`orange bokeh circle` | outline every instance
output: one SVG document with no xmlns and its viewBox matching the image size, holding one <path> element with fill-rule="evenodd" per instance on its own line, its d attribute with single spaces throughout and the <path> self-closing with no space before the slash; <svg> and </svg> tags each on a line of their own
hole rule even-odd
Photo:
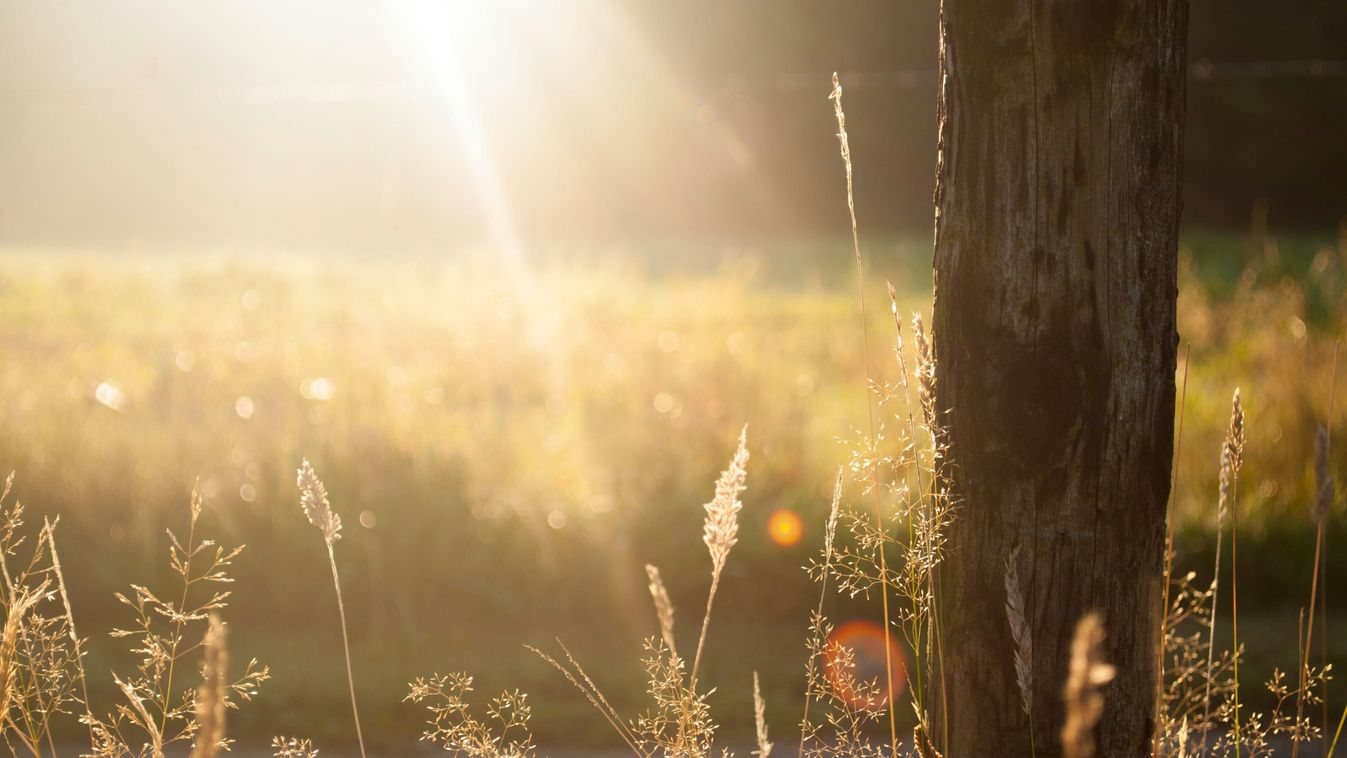
<svg viewBox="0 0 1347 758">
<path fill-rule="evenodd" d="M 882 625 L 866 620 L 854 620 L 840 625 L 829 637 L 824 664 L 825 678 L 835 695 L 857 708 L 879 708 L 890 702 L 886 692 L 888 683 L 885 673 L 885 639 Z M 905 692 L 907 684 L 906 660 L 901 647 L 890 635 L 889 643 L 890 670 L 894 697 L 899 697 Z M 849 650 L 851 661 L 848 667 L 845 653 L 838 648 Z"/>
<path fill-rule="evenodd" d="M 769 517 L 767 526 L 769 538 L 777 545 L 783 547 L 791 547 L 799 543 L 803 536 L 804 526 L 800 516 L 793 511 L 784 509 L 777 509 Z"/>
</svg>

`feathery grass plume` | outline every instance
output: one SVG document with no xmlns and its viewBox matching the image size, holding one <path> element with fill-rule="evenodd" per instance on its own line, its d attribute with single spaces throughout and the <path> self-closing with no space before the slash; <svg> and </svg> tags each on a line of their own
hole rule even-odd
<svg viewBox="0 0 1347 758">
<path fill-rule="evenodd" d="M 812 576 L 817 568 L 818 580 L 821 586 L 817 608 L 813 614 L 814 626 L 823 623 L 823 608 L 831 572 L 831 562 L 842 493 L 843 479 L 843 470 L 839 468 L 835 480 L 829 515 L 825 525 L 824 544 L 822 548 L 822 563 L 813 564 L 807 569 Z M 815 690 L 813 684 L 817 675 L 817 663 L 820 657 L 811 650 L 806 665 L 806 685 L 804 709 L 801 724 L 801 733 L 798 751 L 799 755 L 804 756 L 806 739 L 813 731 L 809 718 L 810 708 Z"/>
<path fill-rule="evenodd" d="M 319 751 L 313 747 L 310 740 L 291 737 L 282 737 L 278 736 L 273 738 L 271 746 L 274 758 L 319 758 Z"/>
<path fill-rule="evenodd" d="M 758 674 L 755 670 L 753 677 L 754 684 L 753 688 L 755 733 L 757 749 L 750 754 L 763 758 L 768 758 L 774 745 L 769 741 L 765 716 L 765 704 L 761 695 Z"/>
<path fill-rule="evenodd" d="M 924 414 L 927 428 L 933 432 L 939 428 L 936 417 L 935 400 L 935 362 L 933 348 L 927 337 L 920 313 L 914 313 L 912 318 L 917 360 L 917 381 L 919 402 Z"/>
<path fill-rule="evenodd" d="M 649 582 L 648 586 L 656 611 L 664 644 L 668 647 L 671 655 L 676 655 L 676 651 L 673 632 L 674 626 L 674 608 L 668 594 L 657 567 L 647 563 L 645 567 Z"/>
<path fill-rule="evenodd" d="M 1069 671 L 1063 694 L 1065 702 L 1066 716 L 1061 735 L 1064 758 L 1092 758 L 1095 752 L 1093 730 L 1103 712 L 1104 700 L 1099 688 L 1113 679 L 1116 672 L 1113 666 L 1103 661 L 1101 648 L 1105 633 L 1099 615 L 1091 611 L 1078 623 L 1072 643 Z"/>
<path fill-rule="evenodd" d="M 1222 546 L 1226 521 L 1232 518 L 1237 474 L 1242 461 L 1244 417 L 1239 388 L 1235 389 L 1232 404 L 1232 412 L 1229 426 L 1220 451 L 1217 520 L 1217 535 L 1212 582 L 1211 614 L 1208 619 L 1208 671 L 1214 666 L 1215 632 L 1222 560 Z M 1214 723 L 1211 719 L 1212 694 L 1210 688 L 1212 681 L 1209 677 L 1203 723 L 1208 729 Z M 1236 637 L 1233 653 L 1234 675 L 1237 686 L 1239 649 Z M 1232 556 L 1232 602 L 1234 598 L 1235 569 Z M 1232 519 L 1232 544 L 1234 540 L 1234 523 Z"/>
<path fill-rule="evenodd" d="M 212 612 L 209 616 L 209 627 L 203 643 L 205 658 L 202 674 L 202 682 L 196 696 L 195 708 L 198 730 L 194 736 L 194 744 L 190 758 L 215 758 L 222 748 L 228 747 L 225 741 L 225 726 L 228 683 L 226 677 L 227 659 L 226 630 L 218 615 Z"/>
<path fill-rule="evenodd" d="M 724 566 L 730 551 L 737 542 L 738 516 L 742 506 L 739 496 L 746 488 L 746 466 L 749 456 L 746 446 L 746 425 L 739 435 L 737 449 L 730 463 L 717 480 L 714 498 L 704 506 L 706 513 L 704 524 L 704 541 L 708 548 L 712 564 L 712 579 L 702 626 L 690 676 L 690 687 L 695 690 L 700 662 L 707 634 L 713 603 Z"/>
<path fill-rule="evenodd" d="M 1025 604 L 1021 589 L 1017 566 L 1020 546 L 1016 546 L 1010 553 L 1005 562 L 1005 570 L 1006 614 L 1015 648 L 1013 654 L 1017 684 L 1020 694 L 1022 711 L 1030 717 L 1031 745 L 1033 724 L 1032 715 L 1032 636 L 1025 610 Z"/>
<path fill-rule="evenodd" d="M 486 710 L 489 719 L 495 726 L 477 719 L 470 712 L 467 697 L 473 690 L 473 678 L 465 673 L 452 673 L 448 675 L 434 674 L 429 679 L 418 677 L 412 684 L 404 702 L 424 703 L 431 716 L 421 738 L 457 755 L 465 755 L 471 758 L 528 758 L 537 754 L 533 738 L 528 726 L 532 711 L 526 695 L 516 690 L 502 692 L 488 703 Z"/>
<path fill-rule="evenodd" d="M 834 104 L 834 113 L 838 127 L 839 148 L 845 171 L 847 199 L 857 276 L 858 303 L 862 328 L 868 423 L 869 427 L 868 447 L 874 449 L 878 443 L 874 406 L 869 390 L 874 385 L 870 371 L 870 345 L 865 296 L 864 269 L 861 253 L 855 204 L 853 168 L 842 100 L 843 91 L 838 74 L 834 71 L 830 98 Z M 891 649 L 891 625 L 888 604 L 888 573 L 883 541 L 878 546 L 880 569 L 882 620 L 883 624 L 886 665 L 887 693 L 893 693 Z M 877 469 L 871 468 L 876 525 L 882 529 L 883 518 Z M 890 750 L 896 758 L 898 744 L 894 708 L 889 707 Z"/>
<path fill-rule="evenodd" d="M 340 517 L 332 510 L 325 487 L 316 474 L 309 461 L 305 457 L 297 474 L 297 483 L 300 493 L 300 501 L 304 512 L 310 523 L 322 532 L 326 541 L 331 544 L 339 540 L 342 523 Z"/>
<path fill-rule="evenodd" d="M 1233 728 L 1235 744 L 1235 758 L 1241 758 L 1241 737 L 1239 686 L 1240 645 L 1238 631 L 1238 562 L 1237 557 L 1238 535 L 1238 509 L 1237 488 L 1239 471 L 1242 466 L 1245 421 L 1239 387 L 1234 390 L 1230 423 L 1223 447 L 1220 483 L 1222 500 L 1226 501 L 1227 488 L 1231 523 L 1231 585 L 1233 669 L 1234 686 L 1233 693 Z"/>
<path fill-rule="evenodd" d="M 340 537 L 341 519 L 331 508 L 325 488 L 307 459 L 303 459 L 297 474 L 297 485 L 300 492 L 300 503 L 307 518 L 323 535 L 326 544 L 330 568 L 337 599 L 348 682 L 348 687 L 358 744 L 362 758 L 366 756 L 359 715 L 350 655 L 350 649 L 344 603 L 335 557 L 334 544 Z"/>
</svg>

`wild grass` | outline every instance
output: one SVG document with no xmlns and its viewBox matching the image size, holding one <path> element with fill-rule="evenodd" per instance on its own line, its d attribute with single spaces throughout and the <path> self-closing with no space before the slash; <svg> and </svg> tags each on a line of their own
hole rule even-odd
<svg viewBox="0 0 1347 758">
<path fill-rule="evenodd" d="M 45 521 L 26 554 L 22 506 L 6 506 L 0 530 L 5 619 L 0 641 L 3 731 L 12 751 L 37 756 L 59 753 L 56 722 L 84 725 L 92 756 L 163 756 L 176 744 L 189 745 L 193 756 L 215 756 L 230 745 L 227 713 L 256 694 L 269 670 L 250 662 L 239 679 L 229 679 L 224 615 L 231 599 L 230 571 L 243 548 L 225 548 L 199 534 L 206 501 L 198 492 L 191 497 L 185 540 L 167 533 L 172 601 L 141 584 L 119 597 L 134 622 L 114 632 L 140 660 L 133 674 L 111 677 L 121 697 L 103 717 L 90 704 L 84 640 L 75 631 L 75 609 L 56 547 L 56 521 Z M 827 613 L 830 597 L 893 596 L 893 625 L 914 655 L 913 682 L 939 682 L 938 566 L 943 559 L 943 530 L 958 514 L 942 484 L 929 338 L 917 316 L 909 364 L 893 299 L 897 379 L 870 384 L 876 427 L 850 444 L 850 482 L 839 472 L 822 525 L 819 557 L 807 568 L 820 587 L 805 635 L 803 711 L 797 748 L 805 756 L 938 754 L 943 730 L 928 699 L 938 690 L 913 685 L 908 691 L 916 718 L 911 741 L 876 739 L 875 731 L 898 721 L 888 676 L 872 679 L 859 675 L 854 650 L 836 641 Z M 1322 700 L 1332 667 L 1310 663 L 1328 523 L 1336 508 L 1331 439 L 1321 431 L 1311 469 L 1316 481 L 1308 513 L 1317 545 L 1292 677 L 1275 671 L 1267 684 L 1269 709 L 1245 709 L 1237 683 L 1244 651 L 1238 640 L 1238 569 L 1230 569 L 1232 650 L 1218 650 L 1215 618 L 1223 568 L 1218 558 L 1205 586 L 1191 572 L 1176 579 L 1164 619 L 1165 659 L 1156 756 L 1267 756 L 1281 738 L 1296 752 L 1313 741 L 1333 750 L 1327 718 L 1308 716 Z M 645 566 L 657 634 L 648 638 L 644 660 L 651 706 L 638 716 L 626 718 L 564 644 L 557 655 L 534 651 L 566 678 L 636 756 L 707 756 L 725 742 L 716 716 L 722 690 L 700 686 L 700 674 L 720 587 L 731 552 L 742 540 L 750 445 L 743 431 L 703 510 L 701 535 L 709 561 L 709 585 L 691 664 L 678 653 L 674 603 L 659 568 Z M 478 706 L 471 676 L 456 673 L 415 678 L 406 699 L 428 713 L 422 739 L 450 753 L 474 756 L 532 756 L 539 751 L 531 728 L 532 704 L 519 690 L 508 690 Z M 1091 731 L 1107 705 L 1111 667 L 1102 657 L 1103 626 L 1093 617 L 1083 620 L 1070 653 L 1071 674 L 1062 691 L 1067 715 L 1059 740 L 1065 755 L 1092 755 Z M 302 512 L 323 536 L 336 592 L 356 741 L 364 750 L 347 619 L 334 546 L 343 528 L 313 467 L 303 459 L 295 481 Z M 1237 486 L 1249 443 L 1244 396 L 1236 392 L 1218 462 L 1217 521 L 1230 527 L 1231 562 L 1236 567 L 1243 502 Z M 1037 684 L 1031 676 L 1034 634 L 1021 593 L 1019 550 L 1005 557 L 1006 616 L 1014 645 L 1004 653 L 1017 675 L 1022 711 L 1031 716 Z M 755 674 L 751 691 L 754 755 L 771 753 L 767 703 Z M 277 737 L 271 746 L 277 756 L 316 756 L 312 742 Z M 181 685 L 183 667 L 202 659 L 200 684 Z M 847 505 L 849 488 L 862 498 L 880 498 L 880 511 Z"/>
<path fill-rule="evenodd" d="M 349 637 L 345 607 L 335 555 L 335 543 L 340 539 L 341 519 L 332 509 L 324 486 L 306 458 L 298 469 L 297 478 L 301 506 L 307 518 L 323 535 L 337 601 L 353 721 L 362 758 L 366 755 L 360 721 L 353 672 L 351 664 Z"/>
<path fill-rule="evenodd" d="M 858 346 L 847 296 L 830 290 L 766 291 L 742 269 L 658 288 L 629 287 L 631 272 L 551 272 L 549 313 L 511 293 L 437 267 L 382 274 L 403 286 L 371 288 L 365 270 L 304 272 L 293 277 L 240 269 L 104 281 L 97 267 L 49 271 L 0 290 L 0 323 L 31 327 L 0 333 L 19 358 L 0 367 L 7 449 L 36 471 L 52 501 L 77 504 L 84 527 L 119 544 L 102 559 L 123 569 L 139 547 L 159 540 L 160 501 L 184 489 L 186 462 L 211 460 L 191 498 L 185 541 L 168 531 L 168 590 L 138 584 L 116 597 L 132 617 L 112 638 L 129 642 L 134 671 L 111 674 L 112 710 L 95 710 L 73 599 L 55 545 L 56 520 L 45 521 L 27 552 L 20 505 L 4 506 L 0 529 L 4 621 L 0 631 L 0 733 L 14 754 L 58 755 L 71 725 L 86 731 L 93 758 L 214 756 L 231 746 L 230 711 L 257 695 L 270 670 L 253 662 L 230 680 L 226 627 L 237 548 L 222 548 L 197 532 L 204 513 L 238 532 L 285 532 L 268 510 L 298 494 L 301 510 L 323 536 L 334 590 L 356 743 L 365 755 L 350 628 L 400 587 L 424 603 L 423 582 L 369 580 L 348 618 L 335 545 L 343 529 L 324 484 L 301 452 L 312 447 L 350 493 L 364 542 L 378 539 L 380 518 L 397 523 L 403 567 L 472 545 L 475 523 L 501 519 L 509 535 L 591 528 L 589 545 L 631 544 L 621 527 L 598 527 L 618 503 L 654 503 L 658 541 L 696 538 L 692 495 L 740 415 L 755 428 L 755 480 L 769 483 L 745 510 L 749 448 L 745 430 L 700 517 L 710 568 L 680 553 L 672 577 L 705 577 L 705 607 L 689 666 L 674 624 L 674 596 L 655 565 L 645 564 L 656 630 L 644 643 L 647 708 L 635 715 L 596 684 L 619 662 L 603 658 L 594 678 L 560 639 L 553 654 L 533 647 L 634 755 L 696 758 L 729 751 L 720 715 L 743 710 L 725 701 L 749 694 L 748 679 L 712 687 L 708 641 L 730 554 L 759 561 L 771 550 L 750 531 L 764 502 L 789 501 L 821 524 L 819 555 L 806 569 L 819 591 L 805 630 L 799 752 L 806 756 L 937 756 L 948 740 L 945 700 L 939 576 L 946 527 L 960 515 L 949 491 L 935 408 L 934 358 L 918 298 L 889 285 L 895 362 L 871 365 L 871 327 L 888 319 L 870 312 L 840 85 L 834 80 L 833 99 L 846 181 L 861 335 Z M 1247 409 L 1237 389 L 1216 466 L 1179 467 L 1170 524 L 1216 522 L 1212 578 L 1173 577 L 1176 532 L 1168 533 L 1155 756 L 1267 756 L 1280 738 L 1300 747 L 1328 739 L 1328 714 L 1306 715 L 1323 701 L 1332 666 L 1310 664 L 1317 604 L 1324 642 L 1335 469 L 1331 440 L 1337 409 L 1288 411 L 1267 393 Z M 1306 397 L 1333 396 L 1337 371 L 1318 377 L 1324 346 L 1308 335 L 1342 328 L 1346 236 L 1315 252 L 1303 285 L 1292 284 L 1268 253 L 1238 274 L 1231 298 L 1216 297 L 1186 255 L 1180 321 L 1195 348 L 1194 445 L 1215 451 L 1226 381 L 1237 358 L 1261 387 L 1304 387 Z M 1291 677 L 1273 670 L 1262 711 L 1241 700 L 1239 545 L 1306 502 L 1316 545 Z M 1033 682 L 1034 628 L 1024 609 L 1018 549 L 1004 558 L 1009 667 L 1016 674 L 1021 710 L 1032 716 L 1035 690 L 1059 692 L 1067 715 L 1052 751 L 1089 758 L 1114 671 L 1102 653 L 1106 630 L 1096 614 L 1082 618 L 1070 650 L 1066 682 Z M 454 755 L 520 758 L 538 753 L 531 700 L 514 688 L 481 703 L 466 672 L 413 677 L 404 701 L 424 708 L 422 740 Z M 830 619 L 843 601 L 878 600 L 886 671 L 869 677 Z M 835 464 L 820 453 L 863 400 L 867 427 L 853 433 L 825 515 L 811 501 Z M 491 557 L 490 569 L 520 574 L 493 592 L 538 585 L 539 563 L 523 560 L 550 540 L 533 536 Z M 305 594 L 308 560 L 256 568 L 289 597 Z M 768 704 L 755 671 L 751 691 L 754 755 L 771 754 Z M 1221 650 L 1217 630 L 1225 527 L 1230 529 L 1230 650 Z M 383 503 L 435 501 L 449 491 L 458 508 L 416 521 Z M 96 508 L 106 490 L 117 506 L 148 495 L 136 526 Z M 275 737 L 274 756 L 312 758 L 319 753 L 308 738 Z M 914 660 L 903 705 L 892 661 L 899 636 Z M 1322 422 L 1311 473 L 1283 464 L 1299 453 Z M 530 341 L 529 320 L 553 317 L 558 344 Z M 580 580 L 611 580 L 645 561 L 618 559 Z M 911 708 L 912 739 L 899 740 L 899 709 Z M 551 575 L 581 574 L 581 568 L 552 555 Z M 904 345 L 902 312 L 910 305 L 913 345 Z M 208 405 L 199 428 L 184 429 L 183 418 Z M 200 662 L 200 683 L 186 684 L 185 668 Z M 69 364 L 40 358 L 71 346 Z M 454 319 L 442 316 L 446 295 L 457 303 Z M 1266 454 L 1244 470 L 1246 448 Z M 1279 323 L 1287 332 L 1253 328 L 1254 321 Z M 1336 749 L 1346 710 L 1327 749 Z"/>
</svg>

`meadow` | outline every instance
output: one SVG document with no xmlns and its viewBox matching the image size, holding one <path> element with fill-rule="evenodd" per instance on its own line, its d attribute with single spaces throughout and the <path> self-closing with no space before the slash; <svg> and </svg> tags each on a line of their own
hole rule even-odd
<svg viewBox="0 0 1347 758">
<path fill-rule="evenodd" d="M 518 687 L 531 693 L 533 732 L 542 744 L 611 744 L 615 737 L 557 673 L 521 647 L 563 638 L 625 714 L 645 690 L 639 641 L 656 631 L 643 563 L 659 565 L 686 636 L 708 588 L 700 509 L 746 423 L 752 457 L 737 546 L 722 579 L 703 675 L 725 734 L 752 741 L 751 671 L 760 672 L 768 723 L 793 736 L 804 691 L 805 638 L 817 590 L 801 569 L 822 546 L 835 473 L 865 433 L 865 370 L 847 240 L 723 245 L 682 242 L 598 251 L 555 250 L 526 261 L 502 261 L 486 252 L 348 259 L 252 254 L 108 255 L 10 250 L 0 261 L 0 469 L 17 471 L 13 496 L 25 503 L 29 525 L 55 517 L 69 595 L 87 645 L 91 700 L 108 705 L 117 695 L 104 671 L 132 668 L 125 644 L 105 633 L 131 620 L 113 594 L 132 584 L 171 585 L 165 531 L 186 532 L 192 489 L 201 493 L 201 527 L 222 544 L 247 544 L 232 566 L 229 648 L 237 662 L 256 656 L 272 668 L 258 701 L 232 716 L 231 733 L 257 746 L 274 734 L 301 733 L 333 747 L 350 741 L 345 674 L 323 546 L 301 515 L 294 473 L 304 458 L 311 460 L 346 527 L 338 551 L 363 721 L 370 745 L 410 744 L 421 730 L 419 708 L 401 701 L 412 678 L 436 670 L 471 670 L 485 692 Z M 1328 404 L 1332 340 L 1347 327 L 1347 235 L 1272 235 L 1256 229 L 1248 234 L 1188 234 L 1182 248 L 1178 327 L 1189 358 L 1177 496 L 1176 573 L 1211 570 L 1220 452 L 1234 387 L 1240 386 L 1248 421 L 1241 489 L 1241 598 L 1251 700 L 1271 665 L 1294 670 L 1288 639 L 1312 573 L 1315 432 Z M 865 239 L 876 382 L 898 378 L 884 279 L 893 280 L 902 313 L 929 310 L 929 242 L 922 239 Z M 1347 585 L 1347 556 L 1327 551 L 1328 658 L 1347 662 L 1347 624 L 1334 589 Z M 873 602 L 829 599 L 832 618 L 875 617 Z M 1347 527 L 1340 509 L 1328 519 L 1327 544 L 1341 546 Z M 1347 453 L 1338 445 L 1331 466 L 1347 471 Z M 1337 714 L 1347 689 L 1339 684 L 1329 703 Z M 1341 432 L 1347 404 L 1339 401 L 1332 424 Z"/>
</svg>

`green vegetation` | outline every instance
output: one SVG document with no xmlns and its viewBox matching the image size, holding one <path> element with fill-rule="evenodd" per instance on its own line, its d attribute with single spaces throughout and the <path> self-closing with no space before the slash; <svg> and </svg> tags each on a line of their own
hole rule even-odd
<svg viewBox="0 0 1347 758">
<path fill-rule="evenodd" d="M 633 255 L 565 256 L 512 271 L 487 257 L 320 262 L 9 255 L 0 260 L 0 467 L 19 471 L 15 491 L 33 519 L 60 514 L 61 557 L 80 630 L 88 639 L 91 698 L 105 708 L 115 695 L 103 671 L 132 669 L 123 646 L 102 631 L 134 622 L 111 596 L 129 583 L 164 586 L 165 528 L 182 531 L 194 482 L 203 497 L 202 523 L 213 539 L 249 548 L 233 562 L 229 649 L 239 663 L 255 655 L 272 666 L 261 708 L 246 709 L 231 722 L 232 734 L 302 734 L 326 742 L 351 739 L 341 641 L 323 548 L 299 514 L 294 472 L 303 456 L 312 459 L 346 525 L 338 555 L 363 725 L 372 745 L 409 742 L 422 718 L 413 704 L 399 704 L 410 678 L 433 671 L 470 670 L 480 690 L 527 689 L 540 743 L 613 739 L 548 667 L 521 650 L 562 636 L 623 713 L 636 713 L 644 685 L 639 641 L 655 629 L 641 565 L 659 564 L 686 634 L 694 627 L 709 582 L 697 519 L 742 423 L 751 428 L 752 472 L 734 555 L 723 571 L 701 673 L 727 734 L 752 734 L 751 670 L 761 671 L 768 721 L 788 744 L 803 701 L 804 640 L 817 593 L 799 570 L 821 546 L 834 475 L 864 431 L 863 363 L 846 248 L 832 241 L 781 252 L 762 244 L 711 267 L 691 249 L 685 264 L 658 266 Z M 1347 325 L 1347 242 L 1194 236 L 1186 241 L 1179 307 L 1181 336 L 1192 348 L 1178 494 L 1177 577 L 1191 568 L 1208 577 L 1214 551 L 1218 462 L 1234 385 L 1240 385 L 1248 420 L 1239 491 L 1241 641 L 1250 645 L 1248 678 L 1273 661 L 1294 671 L 1294 609 L 1308 600 L 1315 430 L 1327 407 L 1331 339 Z M 926 309 L 928 255 L 916 241 L 871 241 L 870 316 L 875 381 L 897 381 L 882 278 L 894 279 L 903 311 Z M 768 538 L 766 520 L 778 508 L 799 512 L 806 531 L 799 546 L 781 548 Z M 1326 552 L 1328 603 L 1347 577 L 1343 551 Z M 873 605 L 829 600 L 832 618 L 874 614 Z M 1340 507 L 1327 519 L 1327 545 L 1347 539 Z M 1337 445 L 1331 468 L 1347 471 L 1347 446 Z M 1323 635 L 1338 660 L 1347 656 L 1335 632 Z M 1342 435 L 1347 397 L 1339 397 L 1334 429 Z M 1243 709 L 1261 706 L 1251 683 Z"/>
</svg>

